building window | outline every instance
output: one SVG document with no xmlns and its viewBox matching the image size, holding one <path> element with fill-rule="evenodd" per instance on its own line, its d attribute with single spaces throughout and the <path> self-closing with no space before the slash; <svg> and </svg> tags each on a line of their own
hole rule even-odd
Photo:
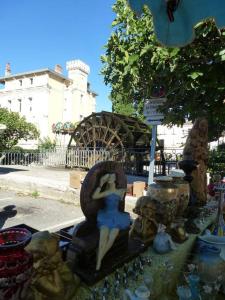
<svg viewBox="0 0 225 300">
<path fill-rule="evenodd" d="M 8 100 L 8 106 L 10 113 L 11 111 L 11 107 L 12 101 L 10 100 Z"/>
<path fill-rule="evenodd" d="M 83 99 L 84 95 L 82 94 L 80 95 L 80 99 L 81 105 L 83 103 Z"/>
<path fill-rule="evenodd" d="M 19 80 L 19 83 L 21 87 L 22 85 L 22 80 L 23 79 Z"/>
<path fill-rule="evenodd" d="M 29 110 L 31 113 L 32 109 L 32 97 L 27 98 L 29 99 Z"/>
<path fill-rule="evenodd" d="M 83 119 L 83 115 L 80 115 L 80 121 L 84 120 Z"/>
<path fill-rule="evenodd" d="M 22 110 L 22 103 L 21 99 L 18 99 L 19 105 L 19 112 L 23 111 Z"/>
<path fill-rule="evenodd" d="M 33 85 L 33 78 L 30 78 L 30 84 Z"/>
</svg>

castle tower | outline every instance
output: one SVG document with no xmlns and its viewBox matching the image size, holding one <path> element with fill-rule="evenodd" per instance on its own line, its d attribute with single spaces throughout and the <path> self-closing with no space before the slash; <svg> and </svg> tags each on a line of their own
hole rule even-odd
<svg viewBox="0 0 225 300">
<path fill-rule="evenodd" d="M 69 79 L 73 80 L 73 88 L 80 90 L 81 92 L 85 92 L 87 91 L 88 77 L 88 76 L 90 72 L 90 67 L 86 64 L 80 60 L 71 60 L 73 61 L 68 61 L 66 64 L 66 68 L 68 72 L 68 75 Z"/>
<path fill-rule="evenodd" d="M 5 76 L 10 76 L 11 74 L 11 68 L 10 63 L 7 63 L 5 67 Z"/>
</svg>

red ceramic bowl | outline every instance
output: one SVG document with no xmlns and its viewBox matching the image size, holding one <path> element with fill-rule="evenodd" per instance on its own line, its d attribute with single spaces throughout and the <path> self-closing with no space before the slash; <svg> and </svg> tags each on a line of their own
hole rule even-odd
<svg viewBox="0 0 225 300">
<path fill-rule="evenodd" d="M 16 249 L 20 248 L 24 248 L 30 241 L 32 237 L 32 236 L 31 232 L 24 228 L 18 228 L 14 227 L 16 228 L 10 228 L 2 230 L 0 230 L 0 251 L 5 250 Z"/>
</svg>

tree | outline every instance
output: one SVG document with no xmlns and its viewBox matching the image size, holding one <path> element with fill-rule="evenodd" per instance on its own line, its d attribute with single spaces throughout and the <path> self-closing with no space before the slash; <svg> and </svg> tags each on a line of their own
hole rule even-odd
<svg viewBox="0 0 225 300">
<path fill-rule="evenodd" d="M 187 120 L 193 121 L 198 117 L 206 117 L 209 123 L 209 136 L 210 140 L 216 140 L 225 128 L 225 106 L 224 102 L 225 96 L 225 30 L 218 30 L 213 21 L 210 19 L 197 25 L 195 29 L 196 33 L 196 40 L 191 44 L 182 48 L 166 48 L 159 44 L 154 34 L 151 12 L 145 6 L 141 18 L 137 18 L 133 12 L 129 7 L 126 0 L 117 0 L 116 4 L 112 7 L 117 16 L 112 24 L 113 31 L 106 45 L 106 53 L 101 57 L 103 64 L 102 72 L 106 84 L 111 86 L 111 97 L 114 111 L 119 112 L 125 106 L 130 103 L 135 110 L 130 112 L 141 118 L 143 109 L 143 101 L 152 96 L 154 90 L 163 87 L 166 92 L 167 101 L 162 110 L 165 114 L 164 124 L 174 124 L 181 125 Z"/>
<path fill-rule="evenodd" d="M 215 149 L 211 150 L 209 153 L 209 158 L 208 169 L 211 174 L 220 174 L 223 178 L 225 175 L 225 143 L 224 143 L 220 145 Z"/>
<path fill-rule="evenodd" d="M 40 151 L 47 150 L 54 150 L 56 146 L 56 142 L 54 139 L 53 141 L 49 138 L 51 137 L 45 137 L 41 139 L 40 138 L 38 144 L 38 148 Z"/>
<path fill-rule="evenodd" d="M 10 112 L 5 108 L 0 108 L 0 123 L 6 125 L 6 128 L 3 133 L 0 133 L 0 149 L 3 150 L 9 149 L 16 145 L 20 139 L 28 140 L 31 139 L 35 139 L 39 137 L 39 133 L 37 129 L 33 124 L 26 121 L 24 117 L 20 117 L 19 113 L 14 112 Z"/>
</svg>

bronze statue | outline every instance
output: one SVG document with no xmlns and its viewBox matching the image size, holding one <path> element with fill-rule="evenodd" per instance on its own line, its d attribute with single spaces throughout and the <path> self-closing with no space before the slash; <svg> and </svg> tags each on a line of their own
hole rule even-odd
<svg viewBox="0 0 225 300">
<path fill-rule="evenodd" d="M 132 226 L 130 234 L 131 237 L 140 240 L 144 243 L 146 243 L 151 242 L 154 238 L 157 232 L 157 223 L 155 219 L 156 215 L 156 206 L 149 196 L 141 196 L 137 201 L 134 209 L 133 210 L 138 216 L 135 220 Z"/>
<path fill-rule="evenodd" d="M 42 232 L 38 232 L 33 235 L 31 242 L 27 247 L 27 251 L 33 254 L 34 264 L 34 268 L 35 272 L 31 282 L 30 288 L 26 300 L 48 300 L 52 299 L 57 300 L 70 300 L 74 299 L 77 288 L 79 284 L 79 278 L 71 272 L 67 265 L 62 259 L 61 254 L 58 243 L 59 239 L 56 235 L 50 234 L 47 230 Z"/>
</svg>

